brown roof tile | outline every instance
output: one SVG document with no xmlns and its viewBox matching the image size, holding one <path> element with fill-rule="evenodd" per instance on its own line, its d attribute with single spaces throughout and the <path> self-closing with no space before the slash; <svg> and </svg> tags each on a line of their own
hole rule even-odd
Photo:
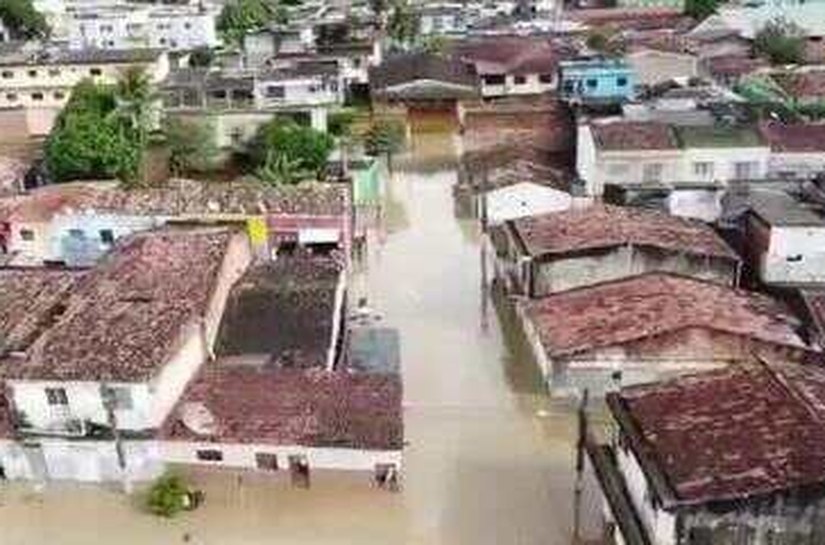
<svg viewBox="0 0 825 545">
<path fill-rule="evenodd" d="M 607 123 L 595 123 L 590 125 L 596 146 L 602 150 L 611 151 L 656 150 L 670 150 L 679 148 L 679 141 L 672 128 L 668 124 L 653 122 L 637 122 L 620 121 Z"/>
<path fill-rule="evenodd" d="M 796 321 L 784 308 L 768 297 L 686 277 L 656 273 L 651 273 L 626 279 L 563 292 L 528 302 L 525 309 L 534 323 L 545 348 L 550 356 L 565 356 L 596 348 L 620 345 L 647 338 L 674 333 L 690 328 L 710 329 L 779 345 L 801 348 L 806 346 L 791 327 Z"/>
<path fill-rule="evenodd" d="M 60 314 L 71 290 L 82 275 L 80 272 L 63 270 L 35 269 L 0 269 L 0 355 L 8 352 L 25 350 Z"/>
<path fill-rule="evenodd" d="M 401 450 L 403 440 L 401 377 L 394 375 L 353 374 L 336 371 L 287 369 L 266 370 L 209 366 L 188 387 L 178 405 L 178 410 L 172 412 L 161 430 L 161 437 L 172 440 L 307 446 L 312 447 L 338 447 L 380 450 Z M 200 436 L 187 427 L 181 419 L 182 408 L 188 403 L 203 404 L 215 420 L 214 432 Z"/>
<path fill-rule="evenodd" d="M 666 382 L 631 387 L 608 396 L 608 403 L 621 426 L 628 434 L 634 451 L 649 471 L 657 471 L 664 476 L 665 490 L 659 490 L 666 509 L 681 505 L 736 500 L 825 483 L 825 453 L 821 447 L 825 442 L 825 372 L 816 366 L 788 365 L 779 367 L 733 368 L 677 378 Z"/>
<path fill-rule="evenodd" d="M 530 255 L 537 256 L 551 254 L 555 255 L 586 250 L 628 245 L 655 247 L 681 253 L 716 256 L 737 260 L 737 255 L 712 228 L 700 222 L 655 211 L 637 208 L 606 205 L 594 205 L 589 207 L 523 218 L 513 221 L 512 225 Z"/>
<path fill-rule="evenodd" d="M 825 151 L 825 125 L 802 124 L 788 125 L 780 123 L 767 123 L 758 127 L 764 140 L 768 142 L 774 152 L 820 152 Z"/>
<path fill-rule="evenodd" d="M 783 74 L 774 74 L 773 78 L 787 93 L 793 97 L 800 99 L 820 98 L 825 97 L 825 70 L 816 71 L 798 72 Z"/>
<path fill-rule="evenodd" d="M 509 37 L 497 37 L 464 41 L 452 46 L 452 53 L 457 57 L 480 68 L 479 72 L 483 74 L 533 74 L 554 73 L 558 67 L 558 55 L 551 43 L 546 40 L 539 40 L 531 38 Z"/>
<path fill-rule="evenodd" d="M 152 377 L 166 362 L 184 328 L 205 311 L 232 232 L 221 229 L 202 229 L 195 231 L 180 230 L 142 233 L 126 239 L 77 284 L 60 319 L 31 346 L 27 360 L 4 370 L 6 377 L 25 379 L 114 381 L 144 381 Z"/>
</svg>

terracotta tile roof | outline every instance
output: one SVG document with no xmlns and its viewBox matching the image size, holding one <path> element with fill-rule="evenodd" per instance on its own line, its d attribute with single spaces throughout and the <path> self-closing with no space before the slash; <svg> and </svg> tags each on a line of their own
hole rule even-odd
<svg viewBox="0 0 825 545">
<path fill-rule="evenodd" d="M 575 21 L 580 21 L 591 26 L 606 25 L 614 24 L 624 30 L 683 29 L 694 23 L 691 18 L 683 15 L 679 9 L 665 7 L 661 8 L 621 8 L 611 7 L 599 9 L 583 9 L 565 10 L 564 14 L 566 18 Z"/>
<path fill-rule="evenodd" d="M 787 125 L 780 123 L 766 123 L 758 127 L 763 138 L 771 147 L 772 151 L 779 152 L 825 152 L 825 125 L 801 124 Z"/>
<path fill-rule="evenodd" d="M 700 222 L 655 211 L 638 208 L 607 205 L 594 205 L 589 207 L 523 218 L 513 221 L 512 225 L 529 254 L 535 256 L 551 254 L 555 255 L 586 250 L 628 245 L 655 247 L 681 253 L 716 256 L 732 259 L 739 259 L 736 254 L 712 228 Z"/>
<path fill-rule="evenodd" d="M 72 289 L 83 274 L 75 271 L 40 269 L 0 269 L 0 355 L 14 351 L 23 351 L 57 318 Z"/>
<path fill-rule="evenodd" d="M 286 367 L 310 367 L 325 366 L 332 335 L 336 293 L 341 267 L 335 260 L 325 257 L 300 256 L 296 257 L 279 257 L 278 261 L 259 264 L 247 270 L 245 274 L 232 288 L 220 326 L 216 349 L 217 356 L 237 356 L 247 354 L 269 355 L 269 363 Z"/>
<path fill-rule="evenodd" d="M 703 60 L 703 64 L 710 75 L 714 77 L 739 76 L 750 74 L 768 65 L 762 58 L 753 58 L 737 54 L 726 54 L 712 57 Z"/>
<path fill-rule="evenodd" d="M 595 123 L 590 125 L 596 146 L 602 150 L 611 151 L 646 150 L 670 150 L 679 148 L 679 141 L 673 129 L 668 124 L 653 122 L 637 122 L 620 121 L 608 123 Z"/>
<path fill-rule="evenodd" d="M 477 78 L 471 69 L 462 63 L 435 55 L 426 53 L 405 53 L 392 56 L 388 58 L 378 66 L 370 68 L 370 82 L 373 87 L 380 92 L 387 88 L 419 80 L 430 80 L 475 89 Z"/>
<path fill-rule="evenodd" d="M 346 187 L 340 184 L 325 184 L 319 183 L 291 186 L 268 187 L 250 182 L 236 183 L 205 183 L 188 180 L 175 180 L 165 187 L 122 191 L 109 182 L 98 182 L 54 185 L 35 190 L 23 196 L 13 198 L 7 217 L 16 221 L 35 220 L 46 221 L 58 212 L 70 209 L 78 210 L 91 209 L 98 211 L 140 215 L 181 216 L 305 214 L 318 215 L 343 215 L 347 213 L 349 198 Z"/>
<path fill-rule="evenodd" d="M 631 447 L 649 474 L 658 473 L 664 479 L 653 480 L 666 509 L 687 505 L 746 499 L 813 485 L 819 488 L 825 483 L 825 378 L 822 368 L 802 365 L 789 365 L 779 367 L 733 368 L 677 378 L 666 382 L 625 388 L 621 392 L 608 395 L 608 404 L 621 427 L 628 435 Z"/>
<path fill-rule="evenodd" d="M 818 71 L 811 71 L 780 74 L 773 74 L 773 79 L 791 96 L 799 99 L 812 98 L 820 98 L 825 97 L 825 71 L 820 70 Z"/>
<path fill-rule="evenodd" d="M 815 329 L 821 343 L 825 346 L 825 288 L 819 289 L 806 289 L 802 290 L 802 296 Z"/>
<path fill-rule="evenodd" d="M 678 333 L 689 328 L 708 329 L 779 345 L 802 348 L 806 346 L 793 329 L 795 319 L 779 304 L 763 295 L 738 290 L 712 283 L 668 274 L 650 273 L 626 279 L 563 292 L 528 302 L 525 309 L 535 325 L 544 346 L 550 356 L 565 356 L 596 348 L 620 345 L 655 336 Z"/>
<path fill-rule="evenodd" d="M 480 74 L 532 74 L 555 73 L 558 67 L 558 55 L 555 49 L 547 40 L 513 37 L 497 37 L 482 39 L 470 40 L 458 43 L 452 47 L 452 53 L 463 61 L 475 65 Z"/>
<path fill-rule="evenodd" d="M 147 381 L 164 365 L 184 328 L 192 326 L 193 320 L 204 314 L 231 236 L 231 231 L 220 229 L 202 229 L 195 231 L 178 230 L 142 233 L 126 239 L 77 284 L 60 319 L 31 346 L 27 360 L 3 371 L 8 378 L 57 380 L 124 381 Z"/>
<path fill-rule="evenodd" d="M 400 377 L 396 375 L 354 374 L 336 371 L 287 369 L 267 370 L 210 366 L 204 369 L 188 387 L 177 407 L 163 425 L 160 435 L 163 439 L 223 443 L 247 443 L 317 447 L 337 447 L 379 450 L 400 450 L 403 444 L 402 389 Z M 214 429 L 203 435 L 193 432 L 181 419 L 186 404 L 202 404 L 214 419 Z"/>
</svg>

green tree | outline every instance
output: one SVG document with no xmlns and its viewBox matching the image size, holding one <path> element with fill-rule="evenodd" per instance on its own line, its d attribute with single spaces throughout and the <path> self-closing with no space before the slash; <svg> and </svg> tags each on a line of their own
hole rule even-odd
<svg viewBox="0 0 825 545">
<path fill-rule="evenodd" d="M 782 18 L 777 18 L 767 23 L 757 33 L 754 38 L 754 49 L 756 53 L 767 58 L 773 64 L 797 64 L 803 62 L 804 58 L 805 42 L 804 31 L 798 26 Z"/>
<path fill-rule="evenodd" d="M 626 50 L 626 45 L 619 32 L 613 26 L 603 26 L 592 29 L 588 34 L 586 40 L 587 47 L 604 55 L 615 57 L 622 56 Z"/>
<path fill-rule="evenodd" d="M 204 172 L 215 168 L 215 158 L 218 154 L 218 150 L 214 135 L 213 129 L 209 123 L 196 120 L 188 120 L 176 118 L 171 118 L 165 123 L 164 130 L 169 156 L 169 164 L 171 172 L 177 176 L 190 172 Z"/>
<path fill-rule="evenodd" d="M 272 157 L 281 155 L 298 169 L 319 177 L 326 166 L 327 160 L 334 146 L 334 140 L 331 135 L 300 125 L 293 120 L 282 118 L 276 118 L 261 127 L 250 145 L 249 154 L 253 164 L 256 168 L 264 166 Z"/>
<path fill-rule="evenodd" d="M 406 129 L 402 121 L 394 120 L 380 120 L 373 123 L 369 128 L 364 135 L 364 146 L 367 153 L 377 156 L 382 155 L 386 155 L 390 164 L 394 154 L 401 150 L 406 140 Z"/>
<path fill-rule="evenodd" d="M 180 477 L 171 474 L 167 474 L 160 477 L 153 483 L 146 497 L 146 506 L 150 512 L 159 516 L 170 518 L 174 516 L 186 508 L 188 492 L 186 485 Z"/>
<path fill-rule="evenodd" d="M 351 131 L 351 127 L 355 120 L 356 116 L 356 112 L 351 108 L 345 108 L 331 112 L 328 117 L 328 130 L 330 134 L 336 137 L 346 137 L 350 135 Z"/>
<path fill-rule="evenodd" d="M 395 0 L 389 18 L 387 29 L 389 36 L 398 44 L 403 47 L 408 47 L 412 45 L 417 41 L 420 31 L 420 14 L 415 7 L 407 0 Z"/>
<path fill-rule="evenodd" d="M 14 39 L 37 39 L 49 37 L 50 32 L 49 27 L 43 15 L 33 8 L 32 0 L 0 0 L 0 18 Z"/>
<path fill-rule="evenodd" d="M 286 12 L 274 0 L 235 0 L 224 5 L 216 24 L 218 30 L 228 42 L 240 45 L 245 35 L 266 27 L 270 22 L 283 21 Z"/>
<path fill-rule="evenodd" d="M 212 65 L 215 56 L 213 50 L 207 46 L 204 46 L 197 48 L 191 52 L 188 63 L 190 68 L 206 68 Z"/>
<path fill-rule="evenodd" d="M 130 66 L 122 72 L 116 84 L 115 91 L 115 100 L 116 106 L 113 113 L 122 119 L 124 126 L 132 130 L 142 143 L 145 142 L 146 136 L 151 129 L 153 110 L 157 98 L 153 90 L 151 79 L 144 68 L 137 66 Z"/>
<path fill-rule="evenodd" d="M 146 143 L 135 128 L 133 113 L 127 114 L 125 110 L 119 111 L 119 99 L 113 87 L 98 85 L 90 81 L 83 81 L 74 88 L 70 99 L 58 118 L 45 144 L 45 161 L 49 175 L 57 182 L 79 179 L 96 179 L 116 177 L 128 183 L 135 183 L 138 179 L 143 153 Z"/>
<path fill-rule="evenodd" d="M 703 20 L 714 13 L 715 13 L 721 0 L 686 0 L 684 11 L 686 15 L 690 16 L 697 20 Z"/>
<path fill-rule="evenodd" d="M 271 185 L 289 185 L 297 183 L 304 179 L 304 172 L 300 167 L 300 161 L 289 158 L 286 154 L 280 153 L 270 150 L 263 165 L 257 169 L 255 174 L 257 178 Z"/>
</svg>

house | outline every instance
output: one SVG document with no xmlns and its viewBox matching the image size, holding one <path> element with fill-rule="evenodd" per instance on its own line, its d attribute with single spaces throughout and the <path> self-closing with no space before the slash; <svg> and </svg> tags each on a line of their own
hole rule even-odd
<svg viewBox="0 0 825 545">
<path fill-rule="evenodd" d="M 20 355 L 12 354 L 0 367 L 14 415 L 15 433 L 35 440 L 4 444 L 0 453 L 6 477 L 38 480 L 65 479 L 88 481 L 150 478 L 163 470 L 152 437 L 202 364 L 211 356 L 229 290 L 252 259 L 247 237 L 219 227 L 193 230 L 174 230 L 137 234 L 122 242 L 106 260 L 79 280 L 67 299 L 49 314 L 52 324 Z"/>
<path fill-rule="evenodd" d="M 750 360 L 753 353 L 762 352 L 793 360 L 806 359 L 809 348 L 796 331 L 799 323 L 785 308 L 766 296 L 735 289 L 718 283 L 656 272 L 611 281 L 552 294 L 542 298 L 525 301 L 520 310 L 527 338 L 549 388 L 556 395 L 574 394 L 585 389 L 598 394 L 622 384 L 644 383 L 691 371 L 704 370 Z"/>
<path fill-rule="evenodd" d="M 338 184 L 314 184 L 278 187 L 269 187 L 252 183 L 232 184 L 212 184 L 178 179 L 163 187 L 125 191 L 102 182 L 65 184 L 44 187 L 20 196 L 0 200 L 0 233 L 5 233 L 5 249 L 13 265 L 41 265 L 45 262 L 58 262 L 78 266 L 91 266 L 119 239 L 134 233 L 172 224 L 234 224 L 244 230 L 258 255 L 268 256 L 304 248 L 322 253 L 339 248 L 348 260 L 352 249 L 353 226 L 351 193 L 348 187 Z"/>
<path fill-rule="evenodd" d="M 745 256 L 752 270 L 761 282 L 768 284 L 795 284 L 799 285 L 825 283 L 825 214 L 821 207 L 807 205 L 783 192 L 753 191 L 746 195 L 746 210 L 741 219 L 743 224 L 741 234 L 745 249 Z"/>
<path fill-rule="evenodd" d="M 650 48 L 640 48 L 628 53 L 625 57 L 635 77 L 636 84 L 644 86 L 650 86 L 676 79 L 687 79 L 696 77 L 698 73 L 698 60 L 696 56 L 688 53 L 662 50 Z"/>
<path fill-rule="evenodd" d="M 753 58 L 749 52 L 743 53 L 722 54 L 701 58 L 698 69 L 700 76 L 708 79 L 722 86 L 733 88 L 744 81 L 749 77 L 765 70 L 768 65 L 762 58 Z"/>
<path fill-rule="evenodd" d="M 607 402 L 615 431 L 609 444 L 590 435 L 586 443 L 587 457 L 598 482 L 604 507 L 605 532 L 610 542 L 667 545 L 679 543 L 737 543 L 755 545 L 793 541 L 814 543 L 821 541 L 825 516 L 823 512 L 822 484 L 825 480 L 825 465 L 820 446 L 825 437 L 822 412 L 825 401 L 825 375 L 817 365 L 761 364 L 748 368 L 734 368 L 690 375 L 655 384 L 630 387 L 608 395 Z"/>
<path fill-rule="evenodd" d="M 310 470 L 341 470 L 374 472 L 376 476 L 400 469 L 403 434 L 401 414 L 401 384 L 399 375 L 363 373 L 347 368 L 342 356 L 345 297 L 345 271 L 330 258 L 295 256 L 252 266 L 232 289 L 216 343 L 216 362 L 206 367 L 189 386 L 161 430 L 162 456 L 167 463 L 204 465 L 273 471 L 289 468 L 294 482 L 302 471 L 308 480 Z"/>
<path fill-rule="evenodd" d="M 198 4 L 135 4 L 119 3 L 71 10 L 65 20 L 69 48 L 74 50 L 105 49 L 159 48 L 167 50 L 185 51 L 203 47 L 216 47 L 221 43 L 216 28 L 216 19 L 219 13 L 219 6 L 202 2 Z"/>
<path fill-rule="evenodd" d="M 803 124 L 785 124 L 776 122 L 762 124 L 759 128 L 762 138 L 772 148 L 768 165 L 768 175 L 772 177 L 799 179 L 809 179 L 814 177 L 819 173 L 825 171 L 825 125 Z"/>
<path fill-rule="evenodd" d="M 463 41 L 451 47 L 452 55 L 473 67 L 480 80 L 482 97 L 487 98 L 529 95 L 535 95 L 555 91 L 557 87 L 558 54 L 548 40 L 512 37 L 499 37 Z"/>
<path fill-rule="evenodd" d="M 594 58 L 563 61 L 559 63 L 559 87 L 561 97 L 569 102 L 590 104 L 621 103 L 631 99 L 635 96 L 634 86 L 636 85 L 635 76 L 629 64 L 623 59 Z"/>
<path fill-rule="evenodd" d="M 820 70 L 815 67 L 810 67 L 803 70 L 797 70 L 775 73 L 770 76 L 776 83 L 792 100 L 794 104 L 801 105 L 816 105 L 825 101 L 825 70 Z"/>
<path fill-rule="evenodd" d="M 481 197 L 484 201 L 483 208 L 486 212 L 486 218 L 489 224 L 496 225 L 519 218 L 566 210 L 573 206 L 573 197 L 567 192 L 533 182 L 522 182 L 487 191 Z"/>
<path fill-rule="evenodd" d="M 607 184 L 627 187 L 638 186 L 664 188 L 718 187 L 731 181 L 762 179 L 766 176 L 771 149 L 753 128 L 742 126 L 677 126 L 656 122 L 630 122 L 622 120 L 607 120 L 579 126 L 577 142 L 577 170 L 585 182 L 585 192 L 590 195 L 602 195 Z"/>
<path fill-rule="evenodd" d="M 48 134 L 56 118 L 68 100 L 73 87 L 85 78 L 104 84 L 114 84 L 125 69 L 136 66 L 145 69 L 152 82 L 156 83 L 165 78 L 169 71 L 169 61 L 167 55 L 159 49 L 97 50 L 72 51 L 50 46 L 46 47 L 23 45 L 17 45 L 9 52 L 0 56 L 0 129 L 4 140 L 22 140 L 32 136 L 43 136 Z"/>
<path fill-rule="evenodd" d="M 468 31 L 468 19 L 472 17 L 468 12 L 468 7 L 460 3 L 444 3 L 436 3 L 426 4 L 422 6 L 419 12 L 419 31 L 423 36 L 438 35 L 461 35 Z"/>
<path fill-rule="evenodd" d="M 652 272 L 669 272 L 731 286 L 738 285 L 739 259 L 735 252 L 708 226 L 700 222 L 645 209 L 604 205 L 593 206 L 516 219 L 505 223 L 502 227 L 497 250 L 500 255 L 506 256 L 499 265 L 499 274 L 510 282 L 514 291 L 533 298 Z"/>
<path fill-rule="evenodd" d="M 814 345 L 819 347 L 821 350 L 825 350 L 825 289 L 815 288 L 802 288 L 801 293 L 810 324 L 811 337 Z"/>
</svg>

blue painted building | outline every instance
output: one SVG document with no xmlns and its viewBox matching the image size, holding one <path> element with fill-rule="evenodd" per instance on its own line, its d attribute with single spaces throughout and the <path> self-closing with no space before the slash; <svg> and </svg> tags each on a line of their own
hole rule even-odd
<svg viewBox="0 0 825 545">
<path fill-rule="evenodd" d="M 632 99 L 634 95 L 635 80 L 632 69 L 624 59 L 597 58 L 582 59 L 560 62 L 559 75 L 560 94 L 563 99 L 573 102 L 590 103 L 619 103 Z"/>
</svg>

